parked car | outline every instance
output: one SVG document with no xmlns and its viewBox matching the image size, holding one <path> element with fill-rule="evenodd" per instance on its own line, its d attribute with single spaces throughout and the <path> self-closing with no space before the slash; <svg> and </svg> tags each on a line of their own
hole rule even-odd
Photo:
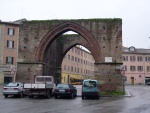
<svg viewBox="0 0 150 113">
<path fill-rule="evenodd" d="M 146 85 L 150 85 L 150 81 L 146 83 Z"/>
<path fill-rule="evenodd" d="M 3 90 L 3 94 L 5 97 L 6 98 L 10 95 L 18 95 L 21 99 L 23 96 L 23 91 L 24 93 L 23 84 L 18 82 L 13 83 L 14 82 L 10 83 L 9 83 L 5 86 L 4 86 Z"/>
<path fill-rule="evenodd" d="M 72 98 L 77 96 L 77 92 L 76 87 L 72 86 L 74 85 L 68 84 L 58 84 L 55 89 L 54 91 L 55 99 L 57 99 L 57 97 L 62 96 L 66 96 Z"/>
<path fill-rule="evenodd" d="M 87 79 L 83 81 L 82 88 L 82 99 L 84 99 L 86 97 L 96 97 L 98 100 L 100 96 L 100 91 L 99 87 L 98 80 L 93 80 Z"/>
</svg>

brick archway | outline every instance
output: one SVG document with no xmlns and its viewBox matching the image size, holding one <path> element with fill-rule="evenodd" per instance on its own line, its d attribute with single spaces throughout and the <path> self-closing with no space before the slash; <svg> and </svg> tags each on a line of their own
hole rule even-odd
<svg viewBox="0 0 150 113">
<path fill-rule="evenodd" d="M 120 71 L 118 67 L 122 64 L 122 19 L 79 19 L 77 20 L 43 20 L 29 21 L 23 22 L 20 26 L 19 32 L 18 53 L 18 70 L 16 76 L 16 81 L 25 82 L 33 82 L 35 76 L 42 75 L 48 76 L 51 75 L 57 77 L 58 69 L 60 68 L 60 64 L 66 51 L 76 44 L 80 44 L 88 48 L 92 54 L 95 60 L 95 76 L 99 81 L 101 85 L 101 90 L 105 90 L 112 86 L 113 91 L 123 91 L 122 78 Z M 61 37 L 63 33 L 68 31 L 73 31 L 79 34 L 83 38 L 77 41 L 76 42 L 76 37 L 70 40 L 66 38 Z M 59 39 L 63 39 L 60 44 Z"/>
<path fill-rule="evenodd" d="M 35 57 L 37 61 L 43 61 L 44 53 L 49 44 L 52 43 L 53 39 L 54 41 L 56 37 L 64 33 L 64 32 L 71 31 L 77 32 L 79 34 L 86 39 L 88 43 L 89 43 L 91 48 L 90 49 L 93 56 L 95 60 L 95 62 L 99 62 L 101 59 L 101 51 L 99 45 L 97 41 L 93 36 L 88 30 L 81 26 L 76 23 L 70 22 L 65 22 L 63 23 L 58 25 L 52 29 L 45 35 L 40 43 L 36 52 L 36 56 Z"/>
</svg>

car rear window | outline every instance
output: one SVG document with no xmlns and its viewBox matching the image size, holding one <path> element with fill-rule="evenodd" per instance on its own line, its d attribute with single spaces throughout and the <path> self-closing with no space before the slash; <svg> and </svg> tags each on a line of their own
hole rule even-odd
<svg viewBox="0 0 150 113">
<path fill-rule="evenodd" d="M 96 87 L 96 81 L 85 81 L 84 83 L 84 87 Z"/>
<path fill-rule="evenodd" d="M 68 88 L 70 87 L 66 84 L 58 84 L 57 87 L 60 88 Z"/>
<path fill-rule="evenodd" d="M 19 86 L 19 84 L 17 83 L 10 83 L 7 85 L 5 86 L 14 87 Z"/>
</svg>

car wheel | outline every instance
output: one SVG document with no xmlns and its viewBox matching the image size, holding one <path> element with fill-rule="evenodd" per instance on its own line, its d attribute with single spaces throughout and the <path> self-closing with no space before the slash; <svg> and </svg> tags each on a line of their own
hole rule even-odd
<svg viewBox="0 0 150 113">
<path fill-rule="evenodd" d="M 23 96 L 23 92 L 21 92 L 19 96 L 20 96 L 21 99 Z"/>
<path fill-rule="evenodd" d="M 85 98 L 83 94 L 82 96 L 82 100 Z"/>
<path fill-rule="evenodd" d="M 8 95 L 4 95 L 6 99 L 8 96 Z"/>
<path fill-rule="evenodd" d="M 77 97 L 77 93 L 76 92 L 74 96 Z"/>
<path fill-rule="evenodd" d="M 55 94 L 55 99 L 57 99 L 57 96 Z"/>
<path fill-rule="evenodd" d="M 101 97 L 98 95 L 97 98 L 98 99 Z"/>
<path fill-rule="evenodd" d="M 31 98 L 35 97 L 32 95 L 27 96 L 30 98 Z"/>
<path fill-rule="evenodd" d="M 71 93 L 70 97 L 72 100 L 74 96 L 73 93 Z"/>
</svg>

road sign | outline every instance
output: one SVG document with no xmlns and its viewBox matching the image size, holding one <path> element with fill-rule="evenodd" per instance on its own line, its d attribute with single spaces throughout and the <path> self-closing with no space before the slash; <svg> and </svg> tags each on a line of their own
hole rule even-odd
<svg viewBox="0 0 150 113">
<path fill-rule="evenodd" d="M 122 66 L 120 69 L 120 71 L 121 75 L 125 75 L 125 66 Z"/>
<path fill-rule="evenodd" d="M 14 75 L 16 70 L 15 67 L 16 66 L 11 66 L 10 69 L 10 74 L 13 75 Z"/>
<path fill-rule="evenodd" d="M 10 74 L 13 75 L 15 74 L 15 71 L 11 71 Z"/>
</svg>

